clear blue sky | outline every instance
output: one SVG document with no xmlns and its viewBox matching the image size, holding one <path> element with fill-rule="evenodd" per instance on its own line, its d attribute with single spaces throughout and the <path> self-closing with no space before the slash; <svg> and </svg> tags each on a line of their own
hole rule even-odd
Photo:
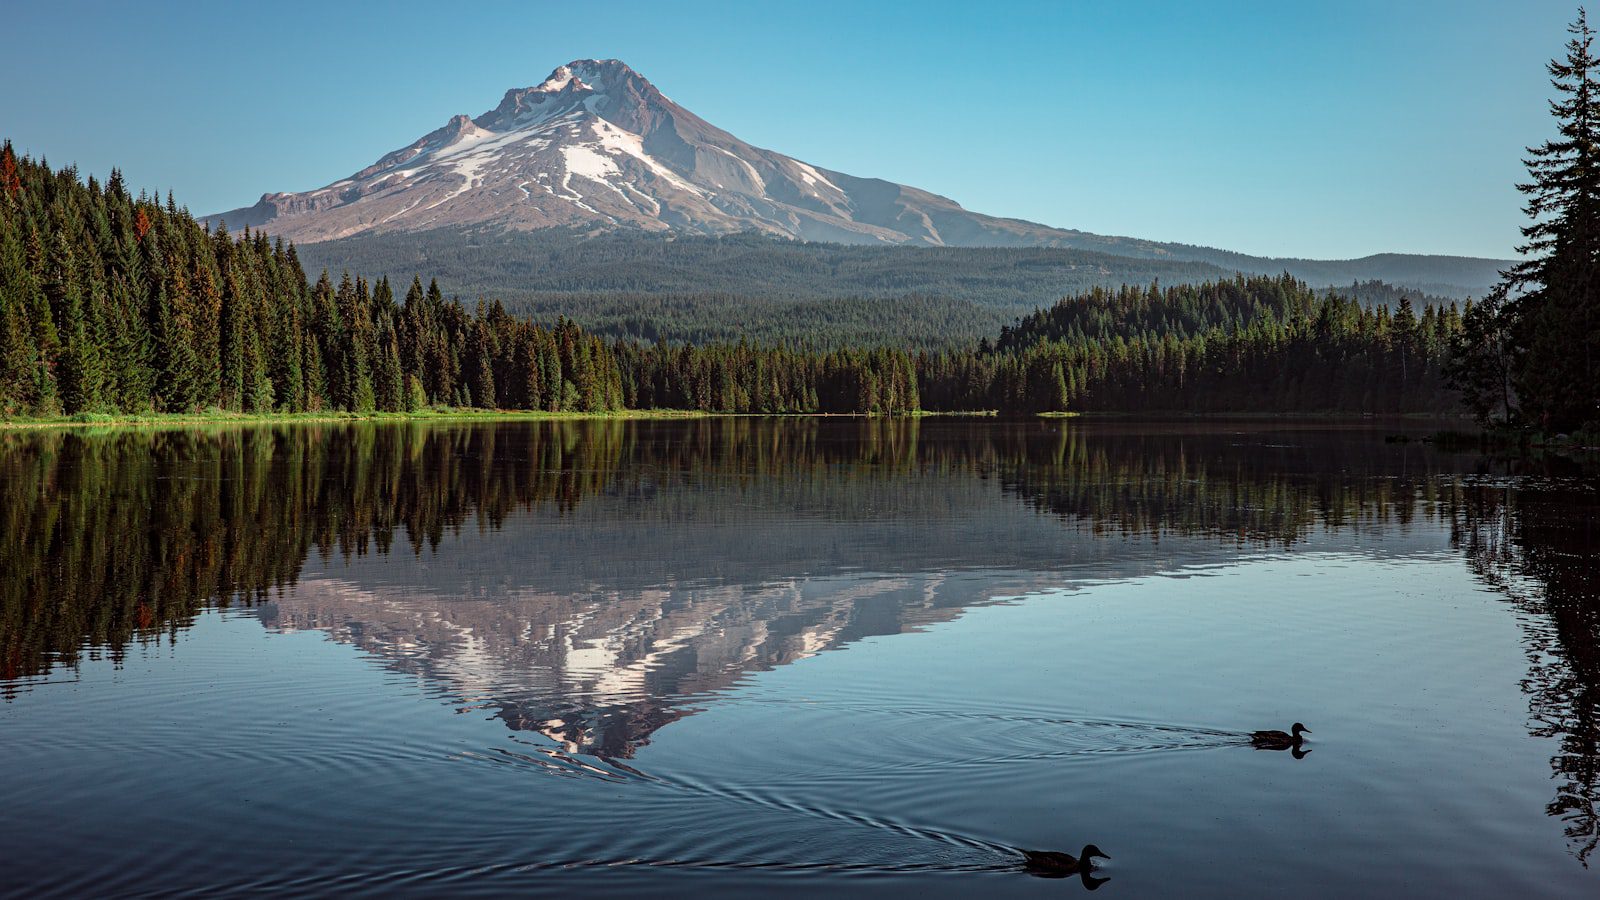
<svg viewBox="0 0 1600 900">
<path fill-rule="evenodd" d="M 118 164 L 134 187 L 170 189 L 197 214 L 248 205 L 264 191 L 310 189 L 337 180 L 461 113 L 480 115 L 510 87 L 537 84 L 554 66 L 581 57 L 621 57 L 691 111 L 755 144 L 851 174 L 887 178 L 947 195 L 971 209 L 1085 230 L 1210 245 L 1260 254 L 1341 257 L 1389 250 L 1508 257 L 1518 238 L 1521 149 L 1550 135 L 1544 62 L 1559 51 L 1576 5 L 1568 0 L 1302 3 L 1008 2 L 596 3 L 211 3 L 21 2 L 6 9 L 6 51 L 0 55 L 0 132 L 24 151 L 102 175 Z"/>
</svg>

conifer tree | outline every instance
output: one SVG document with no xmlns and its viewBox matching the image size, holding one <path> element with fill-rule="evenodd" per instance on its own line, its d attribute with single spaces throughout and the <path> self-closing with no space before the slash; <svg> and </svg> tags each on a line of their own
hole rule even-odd
<svg viewBox="0 0 1600 900">
<path fill-rule="evenodd" d="M 392 311 L 381 311 L 379 315 L 376 335 L 379 354 L 374 390 L 377 409 L 392 412 L 404 409 L 407 401 L 405 380 L 401 368 L 397 336 L 394 328 Z"/>
<path fill-rule="evenodd" d="M 1528 151 L 1529 182 L 1518 187 L 1529 198 L 1525 210 L 1532 222 L 1522 229 L 1527 242 L 1518 251 L 1529 257 L 1508 271 L 1509 285 L 1526 291 L 1510 304 L 1519 346 L 1516 380 L 1525 415 L 1537 426 L 1563 430 L 1589 422 L 1600 422 L 1600 80 L 1600 68 L 1592 46 L 1594 34 L 1580 8 L 1563 58 L 1552 60 L 1547 67 L 1558 96 L 1549 107 L 1558 124 L 1558 136 Z"/>
<path fill-rule="evenodd" d="M 1481 423 L 1487 424 L 1495 420 L 1507 423 L 1513 415 L 1512 379 L 1514 371 L 1513 345 L 1502 287 L 1480 303 L 1469 302 L 1461 320 L 1461 330 L 1452 336 L 1449 362 L 1445 369 L 1446 376 L 1462 396 L 1463 401 Z"/>
<path fill-rule="evenodd" d="M 321 350 L 319 368 L 325 398 L 330 408 L 347 409 L 349 393 L 348 373 L 345 361 L 345 342 L 341 322 L 339 305 L 327 271 L 324 270 L 312 292 L 312 305 L 316 319 L 315 345 Z"/>
<path fill-rule="evenodd" d="M 60 355 L 59 370 L 63 408 L 70 414 L 97 408 L 100 398 L 101 379 L 100 346 L 93 340 L 95 329 L 89 302 L 85 297 L 75 257 L 70 223 L 63 223 L 56 232 L 48 264 L 49 280 L 46 289 L 63 345 Z"/>
<path fill-rule="evenodd" d="M 237 410 L 245 408 L 245 396 L 249 380 L 247 376 L 247 343 L 250 339 L 251 333 L 248 322 L 248 302 L 241 286 L 237 268 L 229 258 L 232 251 L 230 242 L 222 250 L 219 261 L 222 270 L 220 315 L 221 329 L 220 388 L 219 403 L 224 409 Z M 219 230 L 220 237 L 225 240 L 227 236 L 225 230 Z"/>
<path fill-rule="evenodd" d="M 158 285 L 155 303 L 156 313 L 155 340 L 157 358 L 162 362 L 156 379 L 157 398 L 162 409 L 171 412 L 190 412 L 201 406 L 201 398 L 195 375 L 198 369 L 191 332 L 170 302 L 164 285 Z"/>
<path fill-rule="evenodd" d="M 371 327 L 369 308 L 370 300 L 365 280 L 358 278 L 353 282 L 347 272 L 343 277 L 336 296 L 341 338 L 341 362 L 344 369 L 341 379 L 344 388 L 343 407 L 351 412 L 372 412 L 376 405 L 371 369 L 370 335 Z"/>
<path fill-rule="evenodd" d="M 552 335 L 544 329 L 540 329 L 535 333 L 539 335 L 539 354 L 541 370 L 540 384 L 542 395 L 542 407 L 552 412 L 561 410 L 566 381 L 561 358 Z"/>
<path fill-rule="evenodd" d="M 497 408 L 497 400 L 492 362 L 493 356 L 493 340 L 487 324 L 482 317 L 483 307 L 480 302 L 478 320 L 472 330 L 472 338 L 469 345 L 468 366 L 472 374 L 470 404 L 464 404 L 486 409 Z"/>
<path fill-rule="evenodd" d="M 20 202 L 14 192 L 0 191 L 0 413 L 9 414 L 37 407 L 39 399 L 36 395 L 38 357 L 28 313 L 38 305 L 32 298 L 38 288 L 28 268 L 22 239 Z M 17 178 L 15 160 L 8 141 L 0 150 L 0 163 L 10 162 L 9 175 L 4 166 L 0 164 L 0 188 L 4 187 L 7 178 Z"/>
<path fill-rule="evenodd" d="M 20 172 L 11 142 L 7 139 L 0 148 L 0 194 L 7 198 L 13 198 L 22 191 Z"/>
</svg>

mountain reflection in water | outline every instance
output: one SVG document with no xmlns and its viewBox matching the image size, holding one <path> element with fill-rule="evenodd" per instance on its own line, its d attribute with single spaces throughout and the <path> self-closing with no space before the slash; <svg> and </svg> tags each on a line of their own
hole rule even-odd
<svg viewBox="0 0 1600 900">
<path fill-rule="evenodd" d="M 208 608 L 244 608 L 276 632 L 317 630 L 420 682 L 461 711 L 486 709 L 514 731 L 539 735 L 543 763 L 606 777 L 627 777 L 651 737 L 758 673 L 876 636 L 918 630 L 1033 591 L 1066 589 L 1229 562 L 1238 552 L 1311 547 L 1332 553 L 1403 551 L 1415 522 L 1418 546 L 1442 529 L 1479 579 L 1508 596 L 1524 630 L 1531 731 L 1557 740 L 1550 815 L 1561 819 L 1573 853 L 1585 864 L 1600 837 L 1600 543 L 1595 486 L 1574 471 L 1511 471 L 1503 464 L 1414 444 L 1385 444 L 1370 431 L 1309 425 L 719 419 L 682 422 L 612 421 L 509 424 L 399 424 L 105 432 L 54 431 L 0 434 L 0 570 L 0 690 L 8 699 L 97 658 L 121 659 L 133 648 L 172 640 Z M 1199 731 L 1162 740 L 1211 742 L 1227 736 Z"/>
</svg>

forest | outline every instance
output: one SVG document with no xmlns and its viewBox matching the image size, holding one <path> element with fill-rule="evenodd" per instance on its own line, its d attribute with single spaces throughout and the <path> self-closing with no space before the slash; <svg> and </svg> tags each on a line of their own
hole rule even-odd
<svg viewBox="0 0 1600 900">
<path fill-rule="evenodd" d="M 306 273 L 297 248 L 259 232 L 208 230 L 172 200 L 131 193 L 116 170 L 104 183 L 16 154 L 9 143 L 0 148 L 0 413 L 7 417 L 202 412 L 400 412 L 439 407 L 595 413 L 623 409 L 669 409 L 711 412 L 903 414 L 919 410 L 1023 413 L 1122 410 L 1173 411 L 1438 412 L 1455 408 L 1442 376 L 1465 314 L 1452 303 L 1373 308 L 1290 277 L 1238 276 L 1192 285 L 1086 289 L 962 349 L 929 350 L 901 341 L 833 348 L 808 341 L 694 343 L 603 338 L 562 315 L 544 323 L 510 313 L 499 300 L 465 303 L 415 276 L 400 294 L 386 278 Z"/>
<path fill-rule="evenodd" d="M 797 341 L 828 349 L 893 342 L 909 349 L 945 350 L 967 347 L 1050 299 L 1118 284 L 1196 283 L 1248 274 L 1292 274 L 1312 285 L 1368 304 L 1397 303 L 1402 292 L 1419 302 L 1483 296 L 1501 262 L 1457 258 L 1390 255 L 1351 261 L 1275 260 L 1195 247 L 1162 246 L 1132 240 L 1086 248 L 852 246 L 803 242 L 752 233 L 721 236 L 661 235 L 624 231 L 591 234 L 556 228 L 532 232 L 438 229 L 429 231 L 368 234 L 301 247 L 302 260 L 309 269 L 351 270 L 403 281 L 419 271 L 438 279 L 445 292 L 498 297 L 512 313 L 548 320 L 564 313 L 595 334 L 652 342 Z M 1378 271 L 1392 284 L 1372 279 Z"/>
</svg>

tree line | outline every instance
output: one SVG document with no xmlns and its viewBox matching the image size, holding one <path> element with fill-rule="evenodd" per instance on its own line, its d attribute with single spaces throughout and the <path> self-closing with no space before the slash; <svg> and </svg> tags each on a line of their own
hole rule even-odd
<svg viewBox="0 0 1600 900">
<path fill-rule="evenodd" d="M 1164 287 L 1095 289 L 1029 315 L 1002 331 L 991 352 L 978 354 L 977 368 L 959 355 L 944 355 L 931 366 L 922 392 L 937 404 L 959 407 L 968 404 L 1019 412 L 1059 410 L 1136 411 L 1448 412 L 1459 406 L 1443 375 L 1463 315 L 1453 302 L 1416 309 L 1405 295 L 1393 311 L 1313 289 L 1293 276 L 1239 276 L 1230 280 Z"/>
<path fill-rule="evenodd" d="M 1194 285 L 1086 289 L 1001 330 L 997 340 L 939 352 L 902 346 L 818 347 L 805 342 L 677 344 L 602 338 L 563 316 L 545 324 L 511 314 L 499 301 L 465 304 L 415 277 L 400 297 L 387 278 L 306 276 L 297 248 L 259 232 L 208 229 L 168 198 L 131 194 L 115 169 L 105 183 L 16 155 L 8 142 L 0 151 L 0 415 L 42 415 L 227 412 L 410 411 L 431 407 L 597 412 L 627 408 L 752 413 L 905 413 L 917 410 L 1025 413 L 1084 410 L 1415 412 L 1453 408 L 1441 375 L 1464 319 L 1453 304 L 1415 310 L 1404 296 L 1394 312 L 1314 289 L 1292 277 L 1242 276 Z"/>
<path fill-rule="evenodd" d="M 246 412 L 407 411 L 429 406 L 596 412 L 631 407 L 740 412 L 906 412 L 918 407 L 912 358 L 907 352 L 882 349 L 813 352 L 735 344 L 672 348 L 604 340 L 562 317 L 549 326 L 510 315 L 498 301 L 468 306 L 415 278 L 399 300 L 387 279 L 306 277 L 295 247 L 248 230 L 237 236 L 204 227 L 172 201 L 131 195 L 115 170 L 105 184 L 16 155 L 8 142 L 0 151 L 0 412 L 9 415 L 176 412 L 216 409 Z"/>
</svg>

